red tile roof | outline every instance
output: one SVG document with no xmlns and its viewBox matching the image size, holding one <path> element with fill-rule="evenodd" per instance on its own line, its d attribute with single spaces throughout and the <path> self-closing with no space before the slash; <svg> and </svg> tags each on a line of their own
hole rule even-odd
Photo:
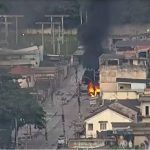
<svg viewBox="0 0 150 150">
<path fill-rule="evenodd" d="M 16 66 L 12 68 L 11 67 L 10 73 L 13 75 L 23 75 L 32 74 L 33 72 L 31 68 L 26 66 Z"/>
</svg>

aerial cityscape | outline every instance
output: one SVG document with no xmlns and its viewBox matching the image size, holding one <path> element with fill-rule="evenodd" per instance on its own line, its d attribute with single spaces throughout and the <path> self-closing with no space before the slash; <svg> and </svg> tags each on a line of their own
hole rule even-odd
<svg viewBox="0 0 150 150">
<path fill-rule="evenodd" d="M 0 3 L 0 149 L 104 149 L 150 149 L 150 16 L 150 0 L 44 0 L 1 0 Z"/>
</svg>

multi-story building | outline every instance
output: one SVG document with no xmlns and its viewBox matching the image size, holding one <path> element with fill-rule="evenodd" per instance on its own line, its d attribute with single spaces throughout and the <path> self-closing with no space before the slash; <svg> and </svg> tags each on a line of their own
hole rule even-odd
<svg viewBox="0 0 150 150">
<path fill-rule="evenodd" d="M 145 58 L 127 57 L 123 55 L 113 54 L 102 54 L 99 59 L 100 69 L 99 68 L 100 74 L 99 72 L 100 82 L 99 80 L 100 86 L 102 99 L 137 99 L 139 98 L 139 94 L 143 92 L 146 87 L 147 71 L 146 59 Z"/>
</svg>

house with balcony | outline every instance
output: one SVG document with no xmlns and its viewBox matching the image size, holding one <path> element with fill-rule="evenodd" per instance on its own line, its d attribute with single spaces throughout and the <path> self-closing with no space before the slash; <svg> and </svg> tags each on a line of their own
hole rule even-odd
<svg viewBox="0 0 150 150">
<path fill-rule="evenodd" d="M 102 99 L 110 99 L 108 100 L 117 99 L 139 99 L 139 98 L 140 93 L 143 93 L 145 88 L 146 88 L 147 74 L 148 74 L 147 67 L 147 62 L 146 58 L 139 58 L 131 56 L 130 57 L 128 56 L 116 54 L 102 54 L 99 58 L 99 82 L 101 91 L 101 95 Z"/>
</svg>

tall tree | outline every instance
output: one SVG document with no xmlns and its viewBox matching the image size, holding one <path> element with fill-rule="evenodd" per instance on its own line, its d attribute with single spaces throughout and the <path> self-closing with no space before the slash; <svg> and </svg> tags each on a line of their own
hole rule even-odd
<svg viewBox="0 0 150 150">
<path fill-rule="evenodd" d="M 1 77 L 0 88 L 0 124 L 1 126 L 5 126 L 5 124 L 9 124 L 12 130 L 15 129 L 18 131 L 18 129 L 26 124 L 32 124 L 36 125 L 39 129 L 45 128 L 46 121 L 45 120 L 45 113 L 41 106 L 40 106 L 36 100 L 30 93 L 30 91 L 23 89 L 21 89 L 17 81 L 10 79 L 12 78 L 6 77 Z"/>
</svg>

